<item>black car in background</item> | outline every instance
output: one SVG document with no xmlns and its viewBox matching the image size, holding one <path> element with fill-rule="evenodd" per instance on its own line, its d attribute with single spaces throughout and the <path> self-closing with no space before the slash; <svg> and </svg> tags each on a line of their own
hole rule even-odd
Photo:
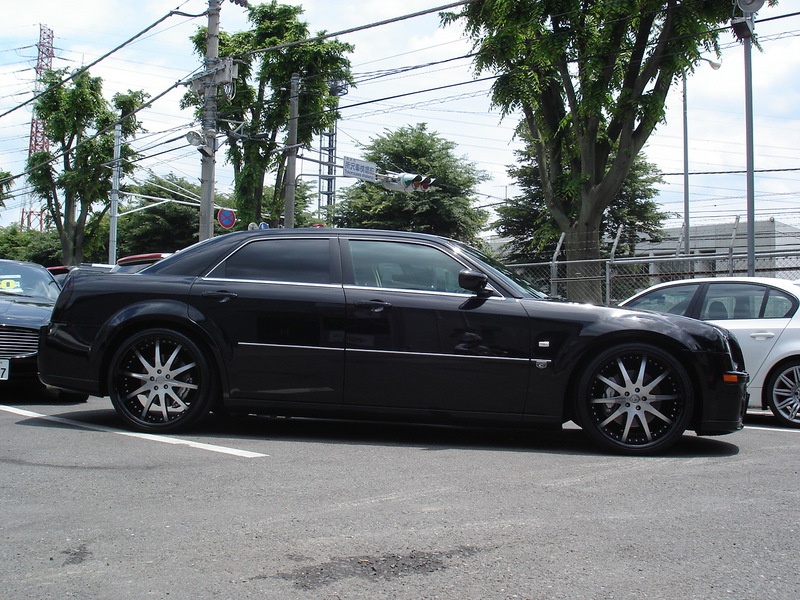
<svg viewBox="0 0 800 600">
<path fill-rule="evenodd" d="M 741 428 L 746 377 L 738 345 L 724 329 L 685 317 L 550 301 L 481 252 L 452 240 L 416 233 L 313 228 L 259 230 L 227 234 L 206 240 L 155 263 L 139 273 L 99 275 L 77 271 L 67 279 L 48 326 L 41 331 L 39 365 L 41 381 L 66 390 L 108 396 L 126 424 L 139 431 L 168 432 L 189 428 L 211 410 L 297 416 L 526 426 L 560 425 L 572 419 L 605 448 L 634 455 L 664 451 L 689 428 L 701 435 L 725 434 Z"/>
<path fill-rule="evenodd" d="M 48 322 L 60 288 L 53 276 L 41 265 L 24 262 L 0 259 L 0 385 L 10 382 L 31 381 L 38 383 L 37 374 L 37 358 L 39 329 Z"/>
</svg>

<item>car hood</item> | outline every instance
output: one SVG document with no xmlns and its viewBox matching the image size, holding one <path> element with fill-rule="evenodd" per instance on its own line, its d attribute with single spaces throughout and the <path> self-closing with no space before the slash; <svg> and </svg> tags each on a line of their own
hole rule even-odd
<svg viewBox="0 0 800 600">
<path fill-rule="evenodd" d="M 9 326 L 30 327 L 37 328 L 49 321 L 54 302 L 45 298 L 25 296 L 14 296 L 6 294 L 0 294 L 0 324 Z"/>
<path fill-rule="evenodd" d="M 563 321 L 580 323 L 581 335 L 600 336 L 618 331 L 621 326 L 628 330 L 636 330 L 669 335 L 677 340 L 681 340 L 689 348 L 712 350 L 720 350 L 721 337 L 730 338 L 730 334 L 724 328 L 683 316 L 619 307 L 608 307 L 586 304 L 545 300 L 531 300 L 524 303 L 528 312 L 533 317 L 552 322 Z"/>
</svg>

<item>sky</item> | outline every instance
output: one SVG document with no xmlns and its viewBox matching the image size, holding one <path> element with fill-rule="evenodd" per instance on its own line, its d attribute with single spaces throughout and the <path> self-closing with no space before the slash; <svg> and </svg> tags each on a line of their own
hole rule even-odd
<svg viewBox="0 0 800 600">
<path fill-rule="evenodd" d="M 472 47 L 457 24 L 442 28 L 436 12 L 344 35 L 338 39 L 354 44 L 351 69 L 360 83 L 341 99 L 342 115 L 337 132 L 337 157 L 361 158 L 362 149 L 372 138 L 403 126 L 426 123 L 429 130 L 456 144 L 455 151 L 490 176 L 479 188 L 478 204 L 491 208 L 520 192 L 506 172 L 521 145 L 513 138 L 519 115 L 502 116 L 490 103 L 490 81 L 478 81 L 467 55 Z M 0 114 L 12 111 L 0 118 L 0 169 L 21 174 L 27 157 L 32 105 L 16 108 L 33 97 L 37 48 L 41 25 L 51 28 L 54 38 L 53 68 L 76 68 L 90 64 L 175 10 L 192 16 L 173 15 L 90 69 L 91 74 L 102 78 L 107 99 L 117 92 L 142 89 L 154 98 L 197 73 L 203 63 L 188 40 L 198 27 L 207 25 L 207 0 L 28 0 L 5 13 L 0 32 Z M 756 220 L 774 219 L 800 228 L 800 6 L 792 0 L 782 0 L 778 6 L 761 8 L 754 24 L 763 50 L 752 49 Z M 693 227 L 708 224 L 730 225 L 746 216 L 745 75 L 743 46 L 729 32 L 722 32 L 722 56 L 707 56 L 723 65 L 717 70 L 702 62 L 686 79 L 686 97 L 689 169 L 690 220 Z M 182 136 L 199 128 L 191 111 L 178 108 L 186 88 L 180 84 L 139 115 L 148 131 L 130 142 L 146 159 L 139 162 L 140 169 L 127 183 L 170 173 L 199 183 L 200 155 Z M 662 209 L 674 215 L 666 225 L 679 226 L 684 216 L 683 147 L 683 94 L 677 82 L 668 96 L 667 116 L 645 148 L 645 156 L 665 174 L 657 199 Z M 327 0 L 286 1 L 301 6 L 311 31 L 339 32 L 405 16 L 447 4 L 446 0 L 366 0 L 346 3 Z M 19 178 L 5 209 L 0 208 L 0 227 L 20 221 L 21 213 L 33 200 L 26 193 L 24 178 Z M 220 11 L 221 28 L 229 33 L 247 28 L 245 9 L 225 0 Z M 234 173 L 221 152 L 217 154 L 216 190 L 230 193 Z M 296 171 L 313 184 L 320 166 L 301 160 Z M 393 96 L 433 88 L 444 89 L 389 99 Z M 340 190 L 356 180 L 339 178 L 336 185 Z M 440 64 L 398 72 L 435 62 Z"/>
</svg>

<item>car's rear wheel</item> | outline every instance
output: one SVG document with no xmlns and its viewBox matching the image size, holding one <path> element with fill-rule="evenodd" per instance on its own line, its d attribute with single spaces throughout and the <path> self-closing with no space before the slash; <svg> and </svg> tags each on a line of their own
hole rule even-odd
<svg viewBox="0 0 800 600">
<path fill-rule="evenodd" d="M 800 427 L 800 360 L 793 360 L 782 365 L 770 375 L 766 383 L 767 401 L 770 409 L 776 418 L 784 425 L 796 428 Z"/>
<path fill-rule="evenodd" d="M 205 353 L 193 340 L 177 331 L 158 328 L 143 331 L 127 339 L 122 343 L 111 361 L 109 375 L 109 394 L 116 410 L 129 425 L 140 431 L 155 432 L 169 432 L 189 427 L 205 416 L 210 409 L 214 386 L 214 378 Z"/>
<path fill-rule="evenodd" d="M 575 409 L 580 424 L 589 437 L 604 447 L 616 452 L 639 455 L 652 454 L 665 450 L 680 438 L 688 425 L 693 410 L 694 400 L 691 382 L 684 366 L 667 352 L 651 344 L 629 343 L 612 347 L 590 360 L 581 376 L 578 384 Z"/>
</svg>

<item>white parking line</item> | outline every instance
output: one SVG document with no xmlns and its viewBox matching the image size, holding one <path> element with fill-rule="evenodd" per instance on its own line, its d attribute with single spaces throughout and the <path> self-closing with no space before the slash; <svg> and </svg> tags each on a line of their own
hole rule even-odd
<svg viewBox="0 0 800 600">
<path fill-rule="evenodd" d="M 761 426 L 749 425 L 745 424 L 744 429 L 752 429 L 766 431 L 777 431 L 789 433 L 800 433 L 800 429 L 784 428 L 777 426 L 773 427 Z"/>
<path fill-rule="evenodd" d="M 110 433 L 152 441 L 176 445 L 183 445 L 198 449 L 247 458 L 256 458 L 266 457 L 270 455 L 232 448 L 196 442 L 158 435 L 122 431 L 107 427 L 59 417 L 46 415 L 0 404 L 0 410 L 25 417 L 39 419 L 101 432 Z"/>
</svg>

